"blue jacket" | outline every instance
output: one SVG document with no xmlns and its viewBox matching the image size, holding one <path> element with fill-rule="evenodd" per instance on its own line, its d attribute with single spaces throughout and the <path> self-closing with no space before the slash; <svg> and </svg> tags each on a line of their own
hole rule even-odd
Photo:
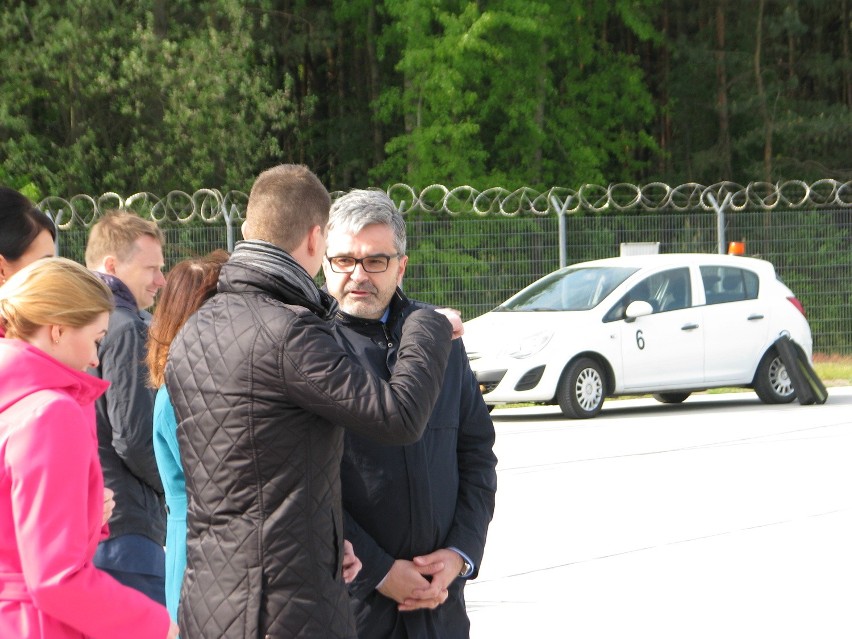
<svg viewBox="0 0 852 639">
<path fill-rule="evenodd" d="M 154 451 L 165 494 L 167 508 L 165 585 L 166 589 L 166 604 L 172 619 L 176 621 L 181 587 L 186 564 L 186 519 L 187 503 L 185 477 L 181 462 L 177 438 L 177 424 L 174 412 L 166 387 L 162 386 L 157 393 L 154 406 L 153 423 L 153 441 Z"/>
<path fill-rule="evenodd" d="M 107 332 L 98 349 L 99 366 L 89 372 L 110 382 L 110 388 L 96 401 L 96 410 L 99 451 L 106 486 L 114 491 L 115 508 L 109 523 L 110 539 L 129 534 L 143 535 L 161 547 L 165 540 L 166 516 L 163 499 L 163 490 L 152 446 L 152 420 L 154 393 L 147 385 L 148 371 L 145 362 L 149 314 L 138 308 L 131 292 L 117 277 L 95 272 L 113 291 L 116 307 L 110 318 Z M 161 574 L 161 567 L 154 574 Z"/>
<path fill-rule="evenodd" d="M 360 639 L 460 639 L 470 636 L 463 595 L 464 579 L 456 579 L 450 587 L 448 600 L 436 609 L 398 613 L 396 603 L 375 590 L 396 559 L 408 559 L 444 548 L 457 548 L 470 558 L 477 570 L 483 557 L 486 535 L 495 505 L 497 459 L 493 452 L 494 428 L 460 339 L 453 342 L 443 385 L 421 440 L 403 447 L 377 443 L 349 430 L 345 436 L 341 474 L 345 537 L 351 541 L 363 567 L 350 588 Z M 380 378 L 388 379 L 394 370 L 403 323 L 412 312 L 427 305 L 406 298 L 399 289 L 391 302 L 387 323 L 357 318 L 338 311 L 334 325 L 336 338 L 352 356 Z"/>
</svg>

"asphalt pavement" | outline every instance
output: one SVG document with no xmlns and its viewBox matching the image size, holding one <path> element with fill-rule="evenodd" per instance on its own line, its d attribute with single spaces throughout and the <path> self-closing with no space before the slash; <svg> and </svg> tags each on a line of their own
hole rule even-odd
<svg viewBox="0 0 852 639">
<path fill-rule="evenodd" d="M 497 507 L 479 577 L 465 588 L 474 639 L 567 637 L 576 638 L 852 638 L 852 391 L 852 387 L 831 388 L 828 402 L 821 406 L 764 406 L 753 393 L 691 396 L 683 405 L 661 405 L 650 399 L 608 400 L 601 415 L 591 420 L 564 420 L 556 407 L 497 409 L 492 413 L 497 433 L 498 477 Z"/>
</svg>

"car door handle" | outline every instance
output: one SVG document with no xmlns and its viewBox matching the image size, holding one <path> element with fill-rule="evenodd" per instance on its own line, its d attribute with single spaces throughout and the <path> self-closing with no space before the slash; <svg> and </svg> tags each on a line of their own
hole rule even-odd
<svg viewBox="0 0 852 639">
<path fill-rule="evenodd" d="M 689 331 L 694 330 L 699 328 L 698 324 L 686 324 L 681 327 L 681 330 L 685 331 Z"/>
<path fill-rule="evenodd" d="M 748 321 L 751 321 L 764 319 L 764 315 L 762 314 L 753 314 L 747 317 Z"/>
</svg>

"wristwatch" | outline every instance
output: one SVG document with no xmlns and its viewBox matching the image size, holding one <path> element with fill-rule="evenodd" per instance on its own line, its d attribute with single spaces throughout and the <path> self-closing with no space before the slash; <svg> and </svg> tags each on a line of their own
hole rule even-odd
<svg viewBox="0 0 852 639">
<path fill-rule="evenodd" d="M 468 563 L 463 557 L 463 564 L 461 569 L 457 577 L 465 577 L 469 575 L 472 571 L 472 567 L 470 563 Z"/>
</svg>

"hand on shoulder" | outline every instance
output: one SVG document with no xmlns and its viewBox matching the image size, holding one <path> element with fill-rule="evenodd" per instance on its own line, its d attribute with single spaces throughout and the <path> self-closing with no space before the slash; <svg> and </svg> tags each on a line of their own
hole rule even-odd
<svg viewBox="0 0 852 639">
<path fill-rule="evenodd" d="M 452 338 L 456 339 L 462 336 L 464 332 L 464 328 L 460 312 L 454 309 L 448 308 L 438 308 L 434 311 L 444 316 L 449 320 L 453 330 Z"/>
</svg>

